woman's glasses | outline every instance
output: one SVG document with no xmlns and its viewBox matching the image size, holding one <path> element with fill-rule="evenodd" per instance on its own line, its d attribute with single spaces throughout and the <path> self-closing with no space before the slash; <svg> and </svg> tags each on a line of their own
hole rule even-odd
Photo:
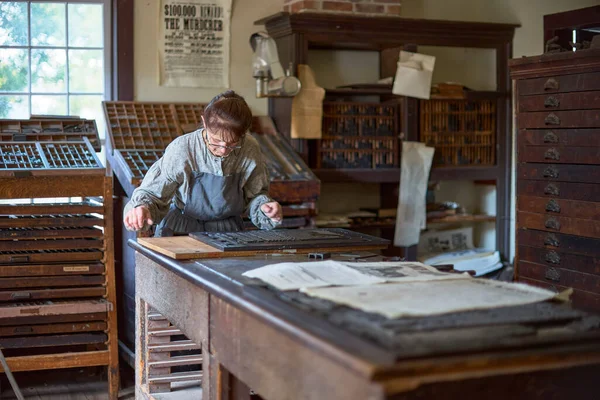
<svg viewBox="0 0 600 400">
<path fill-rule="evenodd" d="M 212 136 L 205 128 L 205 135 L 208 146 L 209 145 L 216 148 L 221 148 L 227 150 L 233 150 L 240 149 L 242 146 L 244 137 L 238 142 L 231 146 L 218 144 L 214 143 L 213 140 Z"/>
</svg>

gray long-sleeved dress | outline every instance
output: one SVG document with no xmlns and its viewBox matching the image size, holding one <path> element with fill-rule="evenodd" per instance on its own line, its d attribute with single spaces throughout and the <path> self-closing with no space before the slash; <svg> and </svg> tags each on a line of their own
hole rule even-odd
<svg viewBox="0 0 600 400">
<path fill-rule="evenodd" d="M 190 189 L 194 173 L 198 172 L 220 176 L 239 174 L 246 209 L 252 222 L 260 229 L 271 229 L 280 223 L 274 222 L 263 213 L 260 208 L 262 204 L 273 201 L 268 195 L 269 178 L 260 148 L 256 140 L 250 135 L 246 135 L 243 141 L 242 148 L 234 150 L 226 157 L 218 157 L 211 153 L 203 138 L 203 128 L 177 138 L 169 144 L 164 154 L 149 170 L 139 187 L 135 189 L 130 200 L 125 207 L 124 215 L 132 209 L 141 205 L 146 205 L 150 211 L 153 222 L 157 224 L 168 214 L 169 208 L 174 206 L 179 210 L 184 210 L 187 195 Z"/>
</svg>

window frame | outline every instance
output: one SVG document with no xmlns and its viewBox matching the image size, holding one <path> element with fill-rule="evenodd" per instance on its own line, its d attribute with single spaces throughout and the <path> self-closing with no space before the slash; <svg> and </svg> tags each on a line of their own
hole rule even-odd
<svg viewBox="0 0 600 400">
<path fill-rule="evenodd" d="M 39 95 L 58 95 L 67 97 L 67 115 L 71 114 L 70 109 L 70 103 L 69 99 L 71 95 L 99 95 L 99 92 L 89 93 L 70 92 L 68 53 L 70 49 L 79 50 L 98 50 L 98 47 L 89 47 L 69 46 L 68 39 L 68 31 L 69 27 L 68 14 L 68 4 L 101 4 L 103 7 L 103 61 L 104 87 L 103 100 L 113 100 L 113 49 L 112 36 L 113 14 L 113 0 L 7 0 L 11 2 L 27 4 L 27 45 L 0 45 L 0 51 L 3 49 L 26 49 L 28 52 L 28 84 L 27 91 L 17 92 L 9 91 L 11 92 L 0 91 L 0 95 L 27 96 L 29 115 L 32 115 L 32 96 Z M 32 51 L 37 49 L 53 49 L 64 50 L 67 52 L 66 73 L 67 88 L 65 93 L 51 92 L 33 92 L 31 79 L 32 69 Z M 31 3 L 52 3 L 65 4 L 65 26 L 66 42 L 64 46 L 32 46 L 31 41 Z"/>
</svg>

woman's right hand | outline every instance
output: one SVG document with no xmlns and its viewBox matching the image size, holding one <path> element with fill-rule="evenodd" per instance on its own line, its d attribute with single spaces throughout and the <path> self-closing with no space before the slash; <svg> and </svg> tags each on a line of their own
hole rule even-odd
<svg viewBox="0 0 600 400">
<path fill-rule="evenodd" d="M 150 227 L 153 223 L 149 209 L 145 206 L 139 206 L 134 208 L 127 213 L 124 218 L 124 224 L 127 229 L 131 231 L 137 231 L 142 229 L 146 222 Z"/>
</svg>

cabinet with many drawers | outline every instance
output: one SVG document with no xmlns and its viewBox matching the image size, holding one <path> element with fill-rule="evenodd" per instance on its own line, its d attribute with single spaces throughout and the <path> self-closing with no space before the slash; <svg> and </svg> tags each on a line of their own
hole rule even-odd
<svg viewBox="0 0 600 400">
<path fill-rule="evenodd" d="M 526 283 L 559 291 L 572 288 L 571 298 L 575 307 L 600 312 L 600 49 L 588 49 L 574 52 L 563 52 L 511 60 L 510 67 L 515 86 L 515 106 L 517 137 L 516 206 L 517 211 L 516 236 L 517 245 L 515 262 L 517 280 Z"/>
</svg>

